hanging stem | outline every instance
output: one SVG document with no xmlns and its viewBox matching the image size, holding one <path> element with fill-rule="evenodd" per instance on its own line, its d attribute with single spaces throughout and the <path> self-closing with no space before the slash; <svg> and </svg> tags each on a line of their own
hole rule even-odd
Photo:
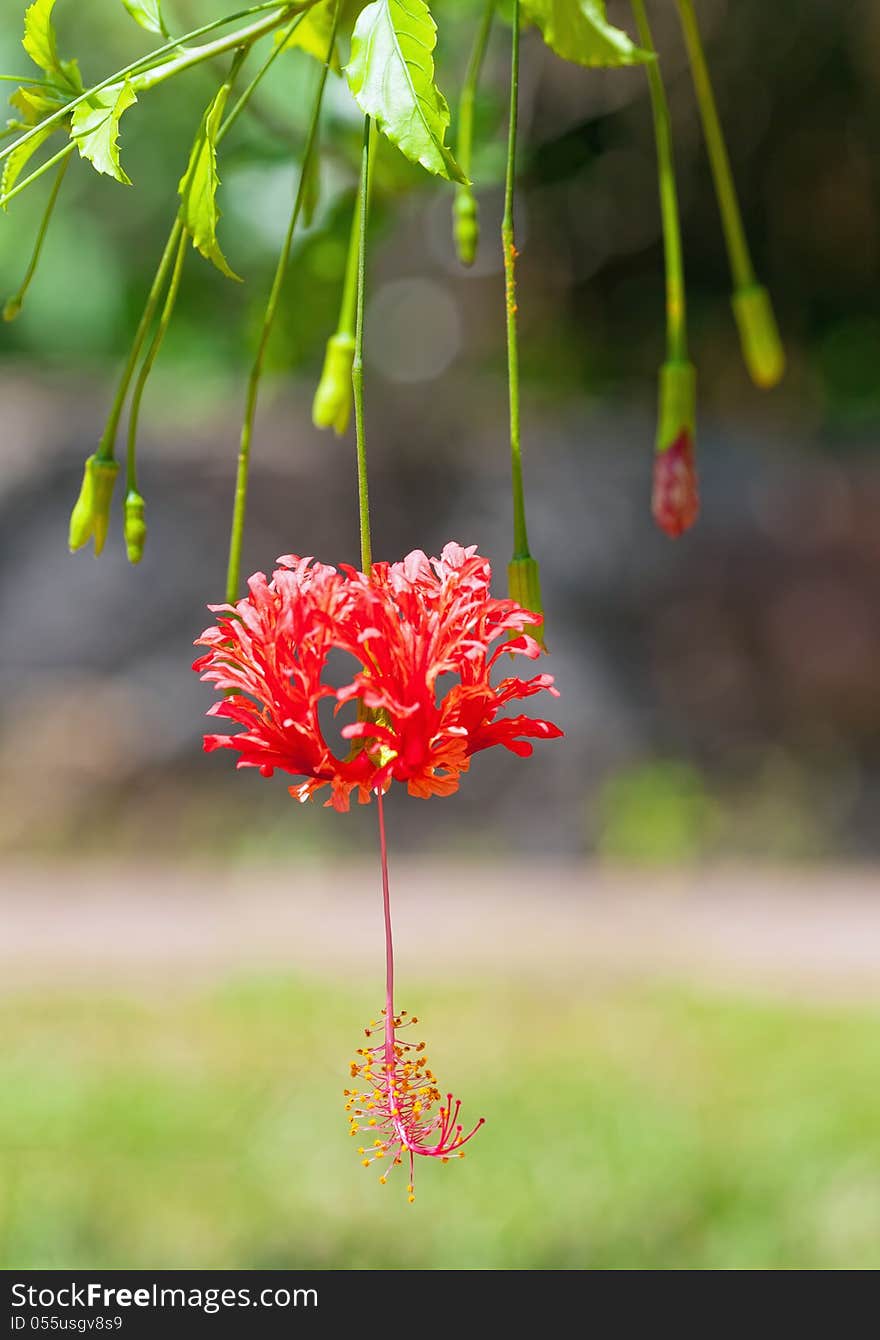
<svg viewBox="0 0 880 1340">
<path fill-rule="evenodd" d="M 173 225 L 157 270 L 125 365 L 120 379 L 105 429 L 98 446 L 97 455 L 100 460 L 109 461 L 114 459 L 116 435 L 124 404 L 137 364 L 139 356 L 154 318 L 183 230 L 183 225 L 178 217 Z"/>
<path fill-rule="evenodd" d="M 177 252 L 162 312 L 149 349 L 145 357 L 133 392 L 128 427 L 126 491 L 137 490 L 136 459 L 137 437 L 141 404 L 147 382 L 168 330 L 177 300 L 190 235 L 186 229 L 181 229 Z"/>
<path fill-rule="evenodd" d="M 487 0 L 483 17 L 475 38 L 460 96 L 458 114 L 458 136 L 456 148 L 456 158 L 465 175 L 469 177 L 472 159 L 473 121 L 476 92 L 485 57 L 493 21 L 497 0 Z M 469 189 L 460 186 L 460 190 Z"/>
<path fill-rule="evenodd" d="M 4 311 L 4 317 L 8 320 L 17 315 L 20 310 L 39 263 L 47 233 L 58 197 L 71 157 L 66 154 L 62 159 L 46 205 L 29 264 L 19 289 L 7 302 Z"/>
<path fill-rule="evenodd" d="M 295 232 L 306 194 L 312 156 L 315 150 L 324 92 L 336 41 L 340 12 L 340 0 L 336 0 L 331 36 L 326 59 L 322 67 L 303 154 L 302 168 L 294 205 L 276 268 L 265 312 L 257 350 L 249 380 L 240 443 L 232 520 L 226 590 L 227 603 L 234 604 L 238 597 L 244 526 L 247 503 L 249 467 L 253 431 L 265 359 L 290 259 Z"/>
<path fill-rule="evenodd" d="M 137 362 L 156 314 L 170 269 L 181 241 L 183 225 L 178 215 L 173 225 L 150 291 L 119 383 L 106 426 L 98 447 L 97 455 L 100 460 L 113 460 L 115 451 L 115 441 L 125 401 L 137 366 Z M 249 51 L 248 45 L 237 50 L 225 83 L 230 89 Z"/>
<path fill-rule="evenodd" d="M 352 382 L 355 414 L 361 569 L 368 576 L 372 567 L 372 553 L 364 412 L 364 317 L 366 274 L 366 255 L 370 186 L 371 151 L 373 134 L 371 119 L 366 116 L 364 124 L 359 202 L 359 235 L 358 240 L 355 338 L 355 350 L 352 368 Z"/>
<path fill-rule="evenodd" d="M 232 128 L 250 101 L 254 93 L 276 60 L 283 52 L 286 42 L 305 17 L 305 11 L 296 15 L 288 27 L 279 33 L 277 42 L 251 80 L 227 115 L 217 134 L 216 144 L 219 145 Z"/>
<path fill-rule="evenodd" d="M 692 0 L 677 0 L 679 12 L 686 44 L 726 241 L 735 288 L 748 288 L 756 282 L 730 163 Z"/>
<path fill-rule="evenodd" d="M 72 141 L 43 163 L 35 170 L 0 197 L 0 208 L 4 208 L 28 187 L 38 180 L 55 166 L 64 162 L 72 155 L 76 146 Z"/>
<path fill-rule="evenodd" d="M 394 1040 L 394 962 L 387 846 L 384 812 L 384 802 L 381 790 L 376 790 L 380 841 L 385 939 L 386 963 L 386 1011 L 385 1018 L 386 1062 L 394 1062 L 393 1044 Z"/>
<path fill-rule="evenodd" d="M 456 155 L 465 177 L 470 178 L 472 157 L 474 107 L 477 88 L 486 52 L 497 0 L 488 0 L 481 23 L 476 34 L 459 101 Z M 461 264 L 469 266 L 474 262 L 479 241 L 479 209 L 471 184 L 456 184 L 453 208 L 453 228 L 456 247 Z"/>
<path fill-rule="evenodd" d="M 520 17 L 519 0 L 514 0 L 509 127 L 504 212 L 501 229 L 505 277 L 510 429 L 514 534 L 514 558 L 530 557 L 526 521 L 520 434 L 519 374 L 516 279 L 516 251 L 514 221 L 520 43 Z"/>
<path fill-rule="evenodd" d="M 686 305 L 682 244 L 672 142 L 670 114 L 659 62 L 655 57 L 647 66 L 656 142 L 661 210 L 665 252 L 667 311 L 667 355 L 670 362 L 687 361 Z M 656 53 L 645 7 L 644 0 L 631 0 L 641 44 L 647 50 Z"/>
<path fill-rule="evenodd" d="M 343 290 L 337 327 L 337 334 L 354 336 L 356 331 L 360 262 L 361 212 L 361 184 L 359 183 L 352 220 Z"/>
</svg>

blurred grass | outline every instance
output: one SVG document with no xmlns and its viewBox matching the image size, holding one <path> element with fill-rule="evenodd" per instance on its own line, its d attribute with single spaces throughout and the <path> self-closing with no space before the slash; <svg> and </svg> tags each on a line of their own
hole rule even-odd
<svg viewBox="0 0 880 1340">
<path fill-rule="evenodd" d="M 877 1015 L 865 1011 L 769 1005 L 618 987 L 590 993 L 500 985 L 423 991 L 402 1003 L 425 1013 L 432 1063 L 442 1083 L 458 1090 L 469 1116 L 489 1119 L 464 1163 L 417 1169 L 417 1204 L 408 1207 L 402 1179 L 380 1188 L 375 1173 L 362 1170 L 346 1132 L 340 1094 L 364 1013 L 364 996 L 350 985 L 263 980 L 145 998 L 95 995 L 3 999 L 0 1080 L 0 1264 L 9 1268 L 693 1268 L 877 1268 L 880 1264 L 880 1058 Z"/>
</svg>

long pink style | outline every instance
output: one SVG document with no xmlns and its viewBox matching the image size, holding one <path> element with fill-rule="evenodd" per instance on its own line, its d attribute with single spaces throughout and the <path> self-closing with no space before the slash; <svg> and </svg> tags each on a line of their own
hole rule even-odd
<svg viewBox="0 0 880 1340">
<path fill-rule="evenodd" d="M 358 1151 L 366 1168 L 389 1156 L 393 1167 L 402 1163 L 405 1153 L 409 1160 L 410 1181 L 408 1187 L 409 1201 L 414 1201 L 414 1168 L 416 1156 L 438 1158 L 444 1162 L 464 1156 L 463 1147 L 484 1123 L 482 1117 L 467 1134 L 458 1119 L 461 1105 L 451 1092 L 446 1094 L 446 1101 L 433 1111 L 442 1098 L 434 1075 L 428 1065 L 424 1042 L 413 1043 L 400 1039 L 402 1030 L 418 1023 L 417 1017 L 394 1011 L 394 960 L 387 844 L 383 797 L 377 788 L 386 956 L 386 991 L 382 1025 L 375 1019 L 365 1031 L 368 1039 L 381 1025 L 384 1041 L 359 1049 L 350 1072 L 366 1086 L 363 1091 L 345 1089 L 346 1101 L 352 1136 L 367 1129 L 377 1132 L 372 1147 L 362 1146 Z M 384 1183 L 388 1174 L 383 1172 L 380 1181 Z"/>
</svg>

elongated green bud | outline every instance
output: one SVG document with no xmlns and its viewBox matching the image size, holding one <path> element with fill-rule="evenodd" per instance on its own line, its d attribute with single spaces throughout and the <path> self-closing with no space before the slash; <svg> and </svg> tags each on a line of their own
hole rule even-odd
<svg viewBox="0 0 880 1340">
<path fill-rule="evenodd" d="M 514 558 L 508 566 L 508 586 L 510 598 L 530 613 L 543 615 L 540 575 L 538 562 L 530 556 Z M 536 625 L 529 625 L 523 630 L 546 648 L 544 636 L 544 624 Z"/>
<path fill-rule="evenodd" d="M 479 206 L 470 187 L 459 186 L 456 191 L 453 206 L 453 229 L 457 255 L 462 265 L 469 267 L 474 264 L 480 237 Z"/>
<path fill-rule="evenodd" d="M 355 337 L 347 333 L 337 333 L 328 340 L 322 374 L 314 397 L 312 415 L 315 426 L 322 429 L 332 427 L 338 436 L 344 435 L 348 426 L 353 401 L 352 372 L 355 349 Z"/>
<path fill-rule="evenodd" d="M 128 559 L 133 564 L 139 564 L 143 556 L 147 532 L 145 517 L 145 504 L 143 496 L 131 489 L 126 496 L 124 508 L 124 534 Z"/>
<path fill-rule="evenodd" d="M 16 294 L 8 299 L 5 304 L 2 311 L 2 317 L 4 322 L 10 323 L 16 320 L 20 313 L 23 305 L 21 294 Z"/>
<path fill-rule="evenodd" d="M 86 459 L 80 493 L 71 515 L 69 533 L 69 546 L 72 552 L 85 546 L 92 538 L 96 557 L 101 553 L 105 545 L 109 524 L 109 515 L 114 485 L 119 469 L 118 463 L 113 460 L 102 460 L 95 454 Z"/>
<path fill-rule="evenodd" d="M 69 530 L 69 549 L 74 552 L 85 546 L 93 533 L 93 485 L 90 464 L 93 458 L 89 457 L 85 464 L 80 492 L 70 517 Z"/>
<path fill-rule="evenodd" d="M 785 371 L 786 359 L 770 297 L 766 289 L 758 284 L 737 291 L 732 298 L 732 306 L 739 331 L 744 359 L 753 382 L 762 389 L 770 389 L 780 381 Z"/>
</svg>

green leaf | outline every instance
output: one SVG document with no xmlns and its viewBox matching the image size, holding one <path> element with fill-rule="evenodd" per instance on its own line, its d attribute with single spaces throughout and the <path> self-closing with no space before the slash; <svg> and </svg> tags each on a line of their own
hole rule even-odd
<svg viewBox="0 0 880 1340">
<path fill-rule="evenodd" d="M 71 120 L 71 137 L 75 142 L 82 157 L 90 161 L 98 172 L 111 176 L 128 186 L 132 183 L 120 163 L 118 140 L 121 115 L 138 100 L 131 84 L 127 79 L 93 94 L 73 109 Z"/>
<path fill-rule="evenodd" d="M 283 33 L 276 34 L 275 45 L 283 45 L 283 51 L 298 49 L 304 50 L 323 64 L 326 60 L 333 28 L 335 0 L 319 0 L 318 4 L 304 15 L 286 40 Z M 334 44 L 331 67 L 336 74 L 341 73 L 338 45 Z"/>
<path fill-rule="evenodd" d="M 636 46 L 625 32 L 607 22 L 605 0 L 521 0 L 522 16 L 540 29 L 547 45 L 563 59 L 588 67 L 612 67 L 639 64 L 654 59 L 653 54 Z"/>
<path fill-rule="evenodd" d="M 9 98 L 9 103 L 21 113 L 25 125 L 30 126 L 35 125 L 45 117 L 54 113 L 63 105 L 52 93 L 38 86 L 20 86 Z"/>
<path fill-rule="evenodd" d="M 35 131 L 31 138 L 10 153 L 5 161 L 0 179 L 0 197 L 4 197 L 14 186 L 25 166 L 33 155 L 60 127 L 56 124 L 49 127 L 41 127 Z M 8 206 L 4 204 L 2 209 L 6 210 Z"/>
<path fill-rule="evenodd" d="M 424 0 L 373 0 L 359 15 L 352 38 L 351 60 L 346 69 L 349 86 L 362 111 L 375 120 L 378 127 L 411 161 L 419 163 L 431 173 L 465 184 L 467 179 L 444 141 L 450 120 L 448 104 L 434 82 L 433 50 L 436 44 L 436 25 Z"/>
<path fill-rule="evenodd" d="M 167 38 L 170 36 L 164 21 L 161 10 L 161 0 L 122 0 L 124 7 L 139 25 L 146 30 Z"/>
<path fill-rule="evenodd" d="M 194 247 L 226 276 L 241 283 L 240 278 L 229 266 L 217 241 L 217 228 L 221 215 L 215 199 L 220 182 L 216 162 L 216 139 L 229 93 L 229 85 L 223 85 L 206 110 L 192 149 L 187 169 L 180 181 L 179 190 L 182 201 L 181 220 L 192 236 Z"/>
<path fill-rule="evenodd" d="M 36 0 L 25 12 L 23 46 L 25 51 L 39 68 L 48 76 L 55 79 L 77 93 L 83 92 L 83 84 L 76 60 L 63 61 L 59 58 L 52 16 L 55 0 Z"/>
</svg>

